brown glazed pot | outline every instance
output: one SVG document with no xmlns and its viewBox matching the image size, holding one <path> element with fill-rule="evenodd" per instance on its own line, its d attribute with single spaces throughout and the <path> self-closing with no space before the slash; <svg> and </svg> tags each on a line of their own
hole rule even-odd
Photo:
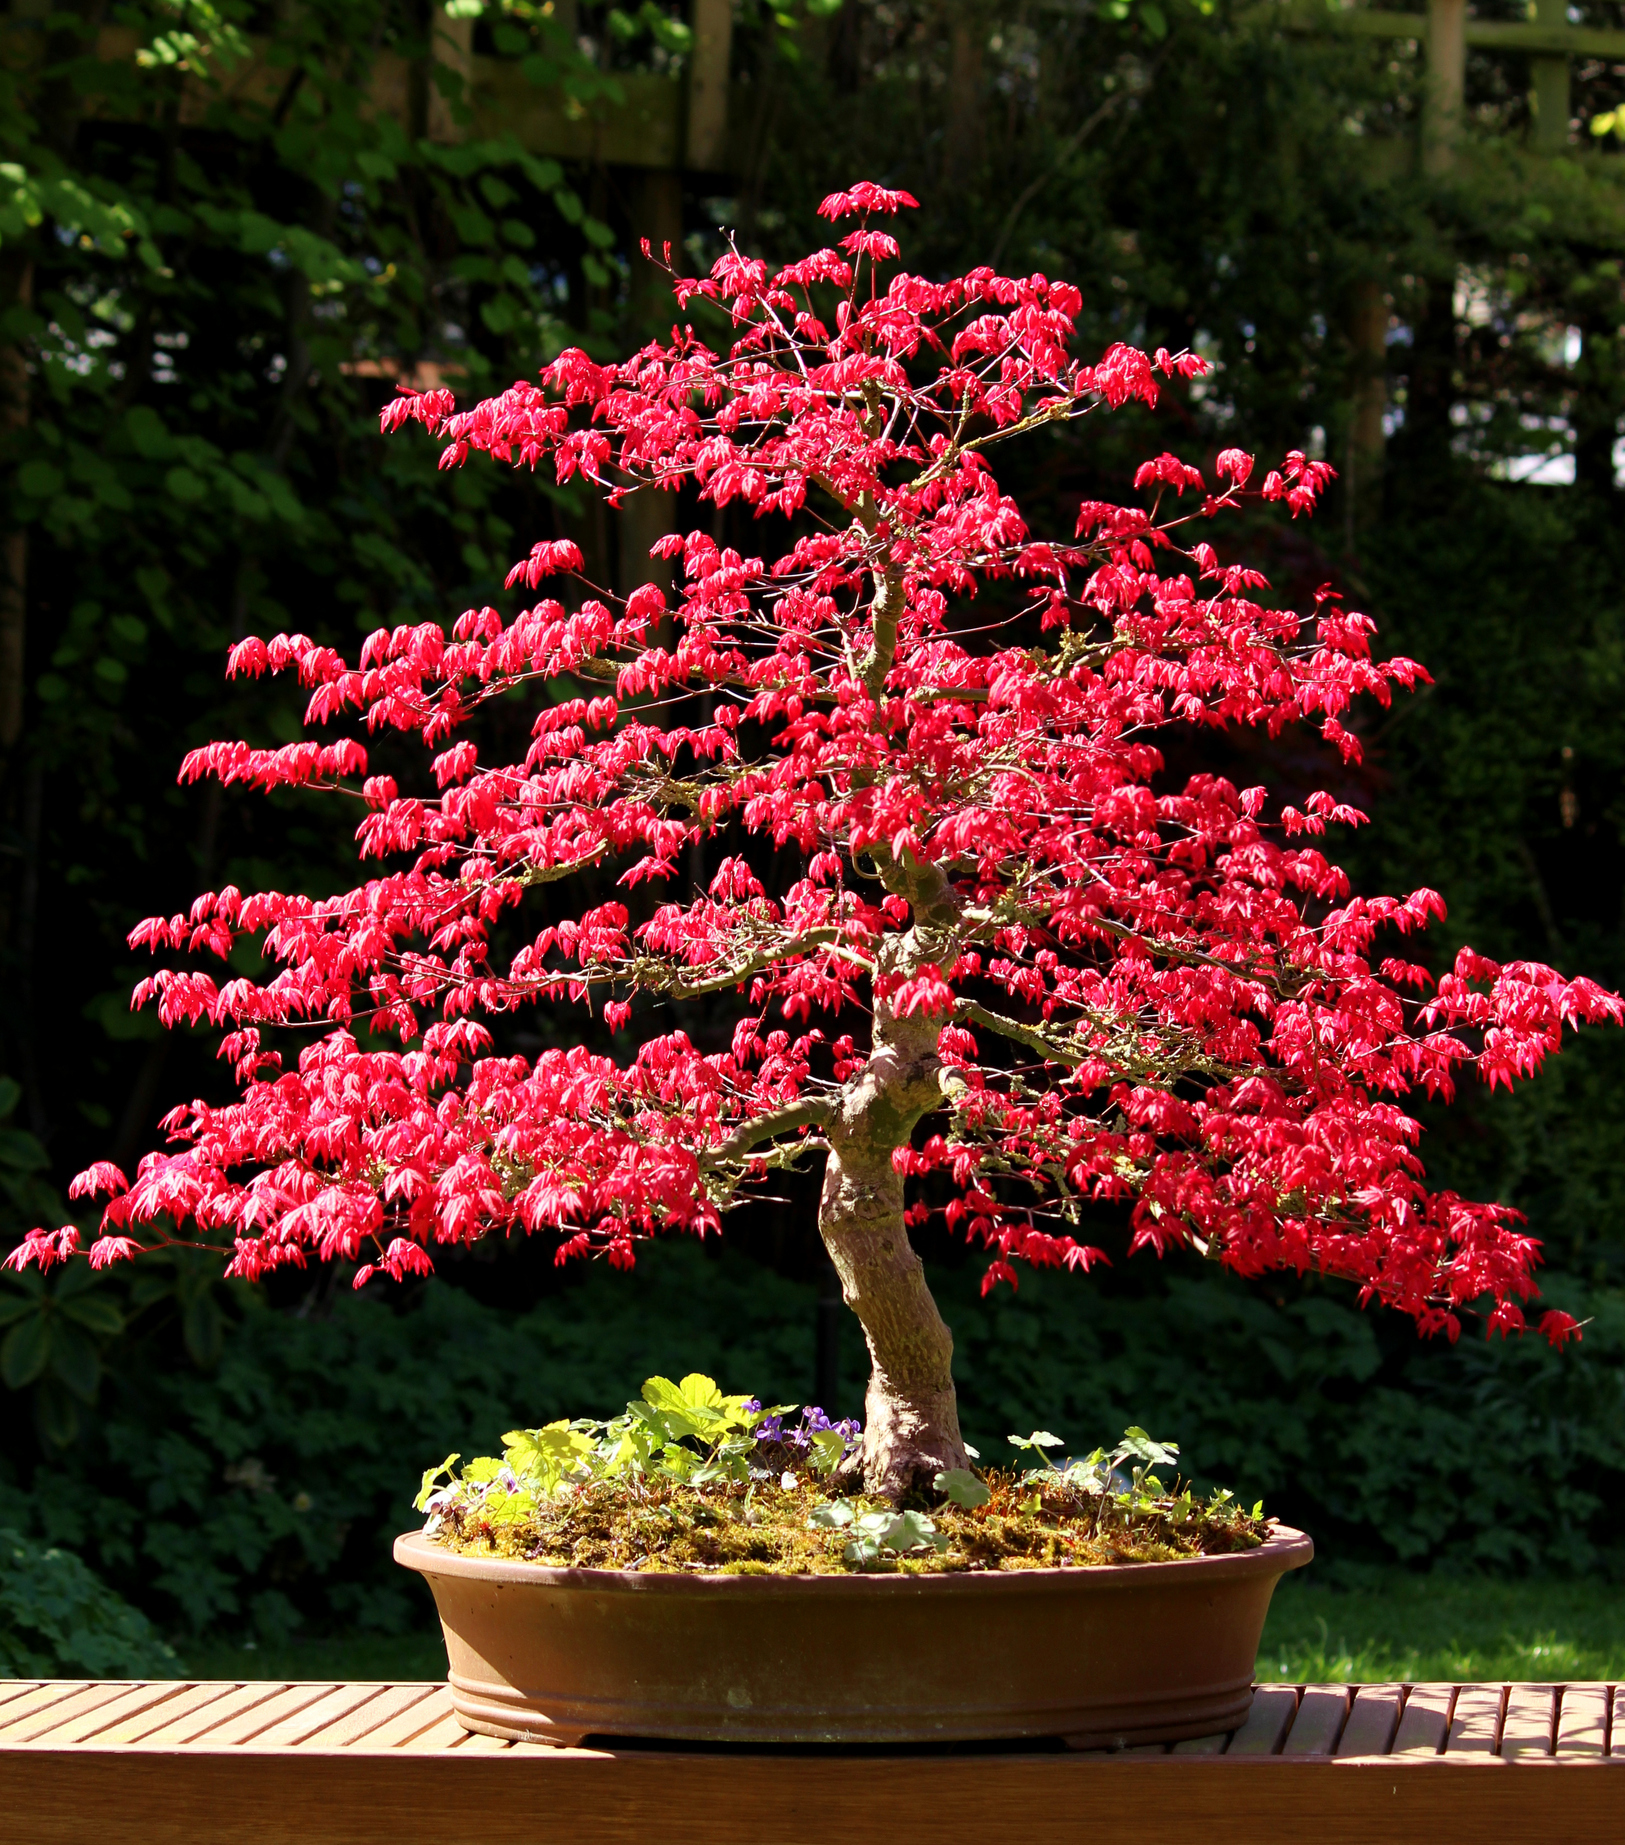
<svg viewBox="0 0 1625 1845">
<path fill-rule="evenodd" d="M 415 1532 L 396 1539 L 395 1560 L 427 1577 L 443 1623 L 455 1710 L 464 1727 L 500 1737 L 573 1746 L 590 1734 L 747 1743 L 846 1744 L 947 1742 L 1059 1736 L 1076 1749 L 1175 1740 L 1233 1729 L 1247 1714 L 1262 1623 L 1277 1580 L 1312 1559 L 1313 1543 L 1300 1532 L 1279 1526 L 1259 1550 L 1146 1564 L 1002 1572 L 796 1576 L 652 1573 L 557 1567 L 459 1555 Z"/>
</svg>

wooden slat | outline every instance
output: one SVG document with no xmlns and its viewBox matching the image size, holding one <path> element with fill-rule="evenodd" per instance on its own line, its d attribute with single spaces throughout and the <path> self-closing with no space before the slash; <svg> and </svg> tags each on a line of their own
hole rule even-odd
<svg viewBox="0 0 1625 1845">
<path fill-rule="evenodd" d="M 461 1742 L 455 1744 L 461 1753 L 472 1755 L 500 1754 L 510 1751 L 516 1746 L 511 1740 L 498 1738 L 482 1733 L 466 1732 Z"/>
<path fill-rule="evenodd" d="M 71 1718 L 112 1702 L 129 1688 L 125 1682 L 103 1682 L 98 1684 L 80 1685 L 68 1696 L 37 1707 L 8 1725 L 0 1735 L 0 1746 L 16 1746 L 47 1734 Z"/>
<path fill-rule="evenodd" d="M 1217 1734 L 1185 1740 L 1174 1744 L 1170 1753 L 1176 1755 L 1215 1756 L 1223 1754 L 1230 1740 L 1230 1732 L 1221 1732 Z"/>
<path fill-rule="evenodd" d="M 426 1684 L 404 1684 L 378 1687 L 376 1696 L 341 1720 L 328 1726 L 307 1740 L 304 1749 L 339 1749 L 359 1745 L 371 1747 L 374 1733 L 412 1709 L 422 1706 L 443 1688 Z"/>
<path fill-rule="evenodd" d="M 406 1753 L 436 1752 L 458 1745 L 468 1733 L 453 1713 L 449 1712 L 427 1728 L 397 1746 L 399 1752 Z"/>
<path fill-rule="evenodd" d="M 23 1724 L 37 1712 L 78 1694 L 86 1688 L 86 1682 L 65 1680 L 36 1684 L 0 1711 L 0 1747 L 9 1740 L 12 1727 Z"/>
<path fill-rule="evenodd" d="M 1608 1713 L 1608 1686 L 1599 1684 L 1579 1684 L 1565 1687 L 1562 1692 L 1556 1734 L 1555 1758 L 1559 1760 L 1602 1760 L 1606 1753 Z"/>
<path fill-rule="evenodd" d="M 191 1710 L 145 1735 L 138 1746 L 145 1748 L 171 1748 L 190 1744 L 212 1734 L 225 1723 L 266 1703 L 287 1688 L 282 1681 L 234 1685 L 227 1683 L 211 1688 L 218 1694 L 201 1701 Z"/>
<path fill-rule="evenodd" d="M 1498 1747 L 1501 1715 L 1506 1692 L 1506 1687 L 1487 1684 L 1469 1684 L 1460 1687 L 1450 1725 L 1445 1751 L 1448 1756 L 1462 1758 L 1493 1755 Z"/>
<path fill-rule="evenodd" d="M 431 1754 L 450 1750 L 482 1756 L 512 1754 L 512 1744 L 467 1732 L 456 1722 L 445 1685 L 62 1681 L 0 1681 L 0 1747 L 40 1751 L 133 1746 L 189 1749 Z M 1077 1760 L 1283 1756 L 1307 1760 L 1447 1755 L 1473 1761 L 1498 1752 L 1507 1762 L 1623 1760 L 1625 1751 L 1610 1752 L 1611 1728 L 1625 1743 L 1625 1686 L 1579 1685 L 1355 1686 L 1259 1687 L 1245 1724 L 1237 1732 L 1115 1751 L 1084 1751 Z"/>
<path fill-rule="evenodd" d="M 283 1688 L 273 1697 L 236 1715 L 207 1733 L 207 1746 L 211 1748 L 230 1747 L 249 1742 L 285 1719 L 302 1712 L 339 1688 L 332 1684 L 293 1684 Z"/>
<path fill-rule="evenodd" d="M 1607 1759 L 1612 1762 L 1625 1764 L 1625 1684 L 1613 1687 L 1609 1737 L 1610 1747 Z"/>
<path fill-rule="evenodd" d="M 1391 1752 L 1397 1756 L 1432 1756 L 1440 1753 L 1447 1735 L 1457 1688 L 1444 1684 L 1420 1684 L 1409 1688 Z"/>
<path fill-rule="evenodd" d="M 118 1721 L 94 1738 L 95 1746 L 101 1748 L 133 1745 L 157 1731 L 176 1724 L 199 1709 L 216 1701 L 227 1692 L 237 1689 L 236 1685 L 214 1682 L 179 1682 L 172 1687 L 175 1695 L 162 1705 Z"/>
<path fill-rule="evenodd" d="M 1224 1758 L 1277 1754 L 1297 1712 L 1297 1690 L 1289 1686 L 1261 1686 L 1255 1691 L 1248 1718 L 1234 1734 Z"/>
<path fill-rule="evenodd" d="M 334 1685 L 322 1696 L 244 1741 L 242 1747 L 255 1749 L 299 1746 L 321 1731 L 375 1698 L 381 1689 L 377 1684 Z"/>
<path fill-rule="evenodd" d="M 1508 1690 L 1499 1751 L 1506 1760 L 1545 1759 L 1551 1755 L 1557 1703 L 1557 1689 L 1550 1685 L 1513 1685 Z"/>
<path fill-rule="evenodd" d="M 1282 1749 L 1284 1756 L 1330 1756 L 1334 1754 L 1348 1714 L 1350 1694 L 1348 1685 L 1311 1685 L 1302 1688 L 1297 1714 Z"/>
<path fill-rule="evenodd" d="M 122 1721 L 135 1718 L 173 1700 L 185 1686 L 178 1682 L 155 1682 L 126 1687 L 121 1695 L 103 1704 L 84 1711 L 45 1733 L 33 1746 L 42 1747 L 59 1747 L 81 1742 L 91 1737 L 99 1737 Z"/>
<path fill-rule="evenodd" d="M 1386 1756 L 1395 1739 L 1404 1693 L 1401 1685 L 1366 1684 L 1355 1687 L 1349 1715 L 1336 1749 L 1339 1758 Z"/>
<path fill-rule="evenodd" d="M 436 1727 L 452 1714 L 451 1694 L 448 1687 L 441 1685 L 434 1688 L 427 1697 L 363 1738 L 354 1747 L 366 1753 L 385 1752 L 393 1753 L 427 1730 Z"/>
</svg>

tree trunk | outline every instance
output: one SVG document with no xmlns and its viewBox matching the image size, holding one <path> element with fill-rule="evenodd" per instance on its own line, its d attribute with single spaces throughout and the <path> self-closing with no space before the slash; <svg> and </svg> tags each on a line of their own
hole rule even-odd
<svg viewBox="0 0 1625 1845">
<path fill-rule="evenodd" d="M 1350 329 L 1352 388 L 1347 470 L 1344 483 L 1347 547 L 1352 553 L 1357 536 L 1365 535 L 1381 516 L 1385 440 L 1385 416 L 1388 404 L 1387 371 L 1387 336 L 1390 310 L 1380 277 L 1365 276 L 1354 284 Z"/>
<path fill-rule="evenodd" d="M 922 1262 L 909 1241 L 904 1220 L 904 1180 L 891 1163 L 893 1151 L 907 1144 L 915 1124 L 941 1101 L 936 1022 L 920 1018 L 898 1019 L 877 999 L 871 1057 L 863 1072 L 842 1094 L 838 1116 L 828 1127 L 829 1146 L 818 1225 L 841 1282 L 843 1297 L 863 1325 L 871 1360 L 861 1461 L 866 1490 L 897 1501 L 929 1491 L 936 1472 L 967 1465 L 951 1368 L 952 1339 L 927 1286 Z M 897 967 L 913 960 L 914 932 L 896 940 Z"/>
<path fill-rule="evenodd" d="M 983 63 L 988 24 L 975 0 L 954 0 L 948 11 L 949 33 L 949 57 L 943 161 L 943 184 L 951 191 L 960 192 L 977 177 L 984 149 L 983 94 Z"/>
<path fill-rule="evenodd" d="M 0 789 L 5 785 L 22 731 L 24 699 L 29 534 L 20 525 L 0 536 Z M 0 345 L 0 437 L 18 467 L 26 457 L 26 436 L 30 414 L 30 379 L 26 355 L 20 344 Z M 0 262 L 0 307 L 22 309 L 32 305 L 33 265 L 24 248 Z"/>
<path fill-rule="evenodd" d="M 1592 309 L 1579 315 L 1582 342 L 1579 361 L 1575 369 L 1571 418 L 1574 430 L 1576 485 L 1590 500 L 1584 510 L 1594 518 L 1600 512 L 1608 525 L 1613 522 L 1616 496 L 1614 454 L 1622 402 L 1625 398 L 1625 370 L 1619 362 L 1620 333 L 1617 304 L 1612 311 Z"/>
</svg>

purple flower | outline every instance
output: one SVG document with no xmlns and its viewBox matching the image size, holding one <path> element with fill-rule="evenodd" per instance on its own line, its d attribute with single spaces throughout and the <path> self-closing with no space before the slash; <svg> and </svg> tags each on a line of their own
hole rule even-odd
<svg viewBox="0 0 1625 1845">
<path fill-rule="evenodd" d="M 808 1404 L 802 1410 L 799 1424 L 785 1428 L 781 1417 L 771 1417 L 758 1426 L 757 1440 L 805 1450 L 810 1446 L 812 1435 L 832 1430 L 839 1433 L 848 1451 L 858 1447 L 862 1438 L 862 1425 L 856 1418 L 837 1422 L 831 1420 L 822 1408 Z"/>
</svg>

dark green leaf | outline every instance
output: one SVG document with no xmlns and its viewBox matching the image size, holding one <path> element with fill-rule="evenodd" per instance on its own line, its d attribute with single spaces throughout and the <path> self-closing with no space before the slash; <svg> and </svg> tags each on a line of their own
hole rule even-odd
<svg viewBox="0 0 1625 1845">
<path fill-rule="evenodd" d="M 55 1301 L 63 1304 L 94 1292 L 109 1293 L 110 1284 L 87 1261 L 77 1260 L 53 1269 Z"/>
<path fill-rule="evenodd" d="M 49 1448 L 65 1449 L 71 1446 L 78 1434 L 80 1423 L 79 1410 L 72 1394 L 53 1379 L 45 1378 L 35 1391 L 33 1403 L 35 1425 L 43 1443 Z"/>
<path fill-rule="evenodd" d="M 38 1141 L 31 1133 L 15 1128 L 0 1128 L 0 1164 L 22 1171 L 38 1171 L 49 1165 L 48 1157 Z"/>
<path fill-rule="evenodd" d="M 95 1398 L 100 1383 L 102 1367 L 96 1345 L 86 1334 L 70 1326 L 58 1325 L 52 1329 L 49 1373 L 82 1401 L 88 1403 Z"/>
<path fill-rule="evenodd" d="M 110 1295 L 87 1295 L 80 1298 L 62 1299 L 59 1293 L 58 1306 L 63 1317 L 95 1335 L 105 1338 L 114 1337 L 122 1331 L 124 1323 L 123 1314 Z"/>
<path fill-rule="evenodd" d="M 45 1312 L 39 1312 L 15 1325 L 0 1346 L 0 1380 L 10 1389 L 19 1390 L 34 1382 L 42 1373 L 51 1355 L 52 1337 L 50 1322 Z"/>
<path fill-rule="evenodd" d="M 225 1324 L 224 1317 L 211 1293 L 200 1292 L 187 1301 L 182 1314 L 183 1339 L 188 1353 L 195 1365 L 204 1370 L 212 1369 L 219 1361 L 223 1347 Z"/>
<path fill-rule="evenodd" d="M 188 505 L 203 499 L 208 490 L 205 482 L 192 470 L 182 465 L 169 469 L 164 478 L 167 490 L 174 497 Z"/>
<path fill-rule="evenodd" d="M 16 478 L 19 488 L 24 492 L 38 499 L 50 498 L 60 492 L 65 482 L 61 471 L 43 459 L 35 458 L 25 462 L 17 472 Z"/>
</svg>

